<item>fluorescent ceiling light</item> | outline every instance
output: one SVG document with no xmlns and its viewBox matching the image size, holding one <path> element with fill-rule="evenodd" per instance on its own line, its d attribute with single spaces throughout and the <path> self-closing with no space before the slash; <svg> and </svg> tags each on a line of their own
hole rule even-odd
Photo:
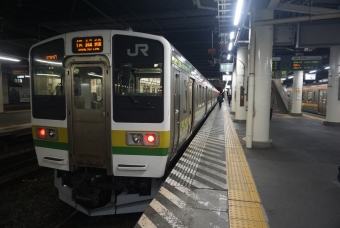
<svg viewBox="0 0 340 228">
<path fill-rule="evenodd" d="M 313 71 L 309 71 L 309 73 L 314 73 L 318 70 L 311 70 Z"/>
<path fill-rule="evenodd" d="M 235 37 L 235 32 L 233 32 L 235 31 L 231 32 L 229 36 L 230 40 L 233 40 Z"/>
<path fill-rule="evenodd" d="M 237 26 L 239 22 L 240 17 L 243 3 L 243 0 L 238 0 L 236 10 L 234 21 L 234 26 Z"/>
<path fill-rule="evenodd" d="M 327 66 L 323 69 L 329 69 L 330 67 L 331 66 Z"/>
<path fill-rule="evenodd" d="M 45 60 L 35 59 L 35 61 L 45 63 L 56 65 L 62 65 L 62 63 L 61 62 L 57 62 L 47 61 Z"/>
<path fill-rule="evenodd" d="M 47 76 L 60 77 L 60 75 L 54 74 L 42 74 L 39 73 L 35 75 L 43 76 Z"/>
<path fill-rule="evenodd" d="M 229 52 L 231 50 L 233 45 L 232 42 L 230 42 L 228 48 Z"/>
<path fill-rule="evenodd" d="M 228 54 L 227 59 L 228 60 L 230 60 L 231 54 Z"/>
<path fill-rule="evenodd" d="M 291 79 L 295 76 L 289 76 L 288 79 Z"/>
<path fill-rule="evenodd" d="M 17 75 L 17 78 L 29 78 L 31 76 L 29 75 Z"/>
<path fill-rule="evenodd" d="M 5 60 L 17 62 L 20 62 L 22 60 L 14 58 L 13 58 L 2 56 L 0 56 L 0 59 Z"/>
<path fill-rule="evenodd" d="M 101 75 L 96 75 L 96 74 L 92 72 L 87 74 L 93 76 L 98 77 L 104 77 Z"/>
</svg>

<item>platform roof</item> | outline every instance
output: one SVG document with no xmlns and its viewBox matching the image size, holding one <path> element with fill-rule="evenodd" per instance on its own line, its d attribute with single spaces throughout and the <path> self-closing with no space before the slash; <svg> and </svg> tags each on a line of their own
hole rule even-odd
<svg viewBox="0 0 340 228">
<path fill-rule="evenodd" d="M 27 58 L 29 48 L 38 41 L 64 33 L 84 30 L 105 29 L 115 29 L 124 30 L 131 29 L 135 31 L 164 36 L 207 78 L 221 78 L 218 62 L 223 51 L 220 47 L 229 42 L 229 35 L 231 31 L 240 31 L 239 41 L 246 41 L 248 37 L 249 18 L 247 13 L 242 14 L 240 26 L 234 26 L 233 23 L 237 0 L 99 0 L 48 0 L 44 1 L 34 0 L 0 0 L 0 54 L 5 54 Z M 275 9 L 275 19 L 300 17 L 306 15 L 337 11 L 340 5 L 339 0 L 244 0 L 244 9 L 263 8 L 270 8 Z M 285 47 L 274 47 L 273 54 L 292 54 L 306 51 L 289 45 Z M 328 48 L 317 48 L 312 50 L 308 50 L 308 54 L 327 54 Z M 216 48 L 216 54 L 212 55 L 207 51 L 212 48 Z M 211 58 L 215 59 L 218 64 L 211 64 Z M 321 10 L 316 13 L 312 10 Z"/>
</svg>

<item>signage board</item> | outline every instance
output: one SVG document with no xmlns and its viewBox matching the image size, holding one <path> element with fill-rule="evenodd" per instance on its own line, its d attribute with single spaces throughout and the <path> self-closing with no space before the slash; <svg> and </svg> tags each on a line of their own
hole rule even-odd
<svg viewBox="0 0 340 228">
<path fill-rule="evenodd" d="M 287 75 L 287 71 L 272 71 L 272 78 L 286 78 Z"/>
<path fill-rule="evenodd" d="M 288 71 L 292 70 L 291 64 L 291 60 L 292 56 L 282 56 L 278 57 L 272 57 L 272 71 Z"/>
<path fill-rule="evenodd" d="M 306 71 L 315 70 L 322 67 L 322 57 L 320 56 L 294 56 L 296 57 L 292 57 L 292 70 L 299 70 Z"/>
<path fill-rule="evenodd" d="M 72 39 L 72 52 L 75 53 L 85 53 L 102 52 L 103 50 L 103 38 L 100 36 L 96 37 L 77 37 Z"/>
<path fill-rule="evenodd" d="M 316 73 L 305 73 L 304 78 L 304 80 L 316 80 Z"/>
<path fill-rule="evenodd" d="M 231 79 L 231 75 L 223 75 L 223 77 L 222 81 L 230 81 Z"/>
<path fill-rule="evenodd" d="M 233 63 L 220 63 L 220 72 L 233 72 Z"/>
</svg>

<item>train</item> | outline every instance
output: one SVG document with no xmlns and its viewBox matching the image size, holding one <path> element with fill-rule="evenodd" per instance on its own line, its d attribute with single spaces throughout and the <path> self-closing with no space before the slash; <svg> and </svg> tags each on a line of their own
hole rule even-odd
<svg viewBox="0 0 340 228">
<path fill-rule="evenodd" d="M 307 84 L 303 85 L 302 96 L 302 111 L 323 115 L 326 115 L 327 105 L 327 83 L 321 82 L 323 83 L 317 83 Z M 292 94 L 293 87 L 287 87 L 287 94 L 289 98 Z"/>
<path fill-rule="evenodd" d="M 172 164 L 180 155 L 180 150 L 190 139 L 216 104 L 216 98 L 219 92 L 183 55 L 163 37 L 131 31 L 109 30 L 89 30 L 62 34 L 42 41 L 32 46 L 29 52 L 29 63 L 31 88 L 31 119 L 34 144 L 39 166 L 54 169 L 54 184 L 58 191 L 59 199 L 90 216 L 131 213 L 144 211 L 159 190 Z"/>
</svg>

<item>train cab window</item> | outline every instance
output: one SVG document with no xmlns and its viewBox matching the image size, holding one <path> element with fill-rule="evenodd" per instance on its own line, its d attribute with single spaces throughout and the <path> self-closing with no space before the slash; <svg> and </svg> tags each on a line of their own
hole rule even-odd
<svg viewBox="0 0 340 228">
<path fill-rule="evenodd" d="M 103 71 L 101 67 L 78 67 L 73 69 L 73 76 L 74 74 L 73 83 L 73 92 L 74 90 L 73 99 L 73 103 L 75 108 L 80 109 L 101 109 L 103 106 Z"/>
<path fill-rule="evenodd" d="M 112 101 L 113 113 L 113 120 L 117 122 L 146 123 L 161 123 L 164 119 L 164 98 L 163 94 L 164 86 L 164 47 L 162 43 L 157 40 L 127 35 L 121 35 L 115 34 L 112 39 L 113 67 L 113 76 L 112 80 L 113 86 L 113 97 Z M 166 88 L 170 87 L 168 84 Z"/>
<path fill-rule="evenodd" d="M 65 84 L 65 70 L 62 65 L 62 63 L 64 56 L 64 39 L 58 39 L 53 41 L 45 43 L 35 47 L 31 50 L 30 59 L 32 65 L 30 74 L 31 76 L 32 98 L 32 114 L 34 118 L 64 120 L 66 117 L 66 103 L 64 86 Z"/>
</svg>

